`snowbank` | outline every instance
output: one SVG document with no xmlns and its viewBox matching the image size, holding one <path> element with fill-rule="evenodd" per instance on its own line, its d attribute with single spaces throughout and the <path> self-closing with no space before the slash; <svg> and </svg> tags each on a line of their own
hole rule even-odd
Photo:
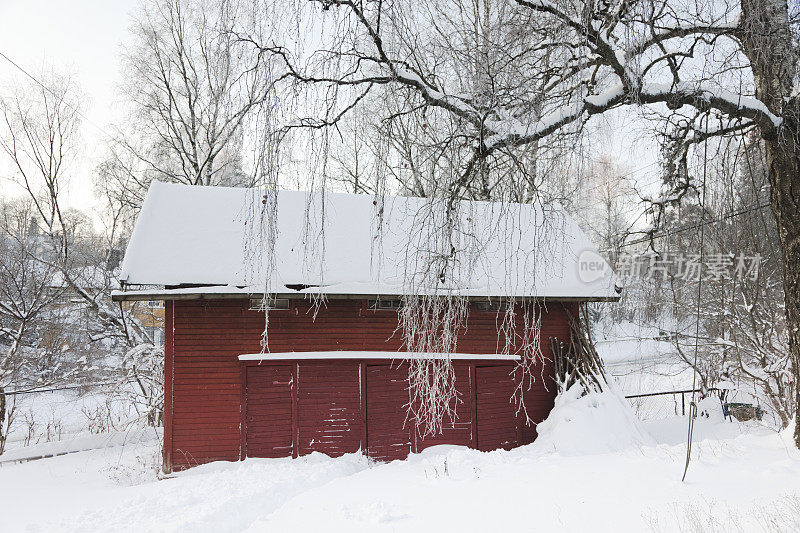
<svg viewBox="0 0 800 533">
<path fill-rule="evenodd" d="M 127 431 L 115 431 L 98 434 L 84 434 L 63 440 L 38 443 L 30 446 L 10 450 L 0 456 L 0 464 L 19 461 L 32 460 L 63 455 L 76 452 L 120 446 L 124 446 L 130 443 L 139 443 L 159 442 L 163 433 L 163 428 L 148 428 L 146 429 L 134 429 Z"/>
<path fill-rule="evenodd" d="M 537 426 L 538 437 L 533 445 L 537 450 L 557 452 L 562 455 L 584 455 L 614 452 L 629 448 L 655 444 L 654 440 L 644 429 L 625 398 L 612 382 L 604 391 L 584 395 L 582 387 L 577 383 L 556 398 L 555 405 L 548 418 Z"/>
</svg>

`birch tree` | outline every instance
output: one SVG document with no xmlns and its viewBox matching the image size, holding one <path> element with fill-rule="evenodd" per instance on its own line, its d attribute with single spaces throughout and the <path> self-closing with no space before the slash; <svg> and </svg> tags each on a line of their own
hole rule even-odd
<svg viewBox="0 0 800 533">
<path fill-rule="evenodd" d="M 106 268 L 111 247 L 105 247 L 99 254 L 95 246 L 84 246 L 80 232 L 80 218 L 64 207 L 63 192 L 70 182 L 72 161 L 80 152 L 80 140 L 77 135 L 81 120 L 80 91 L 70 79 L 52 73 L 40 83 L 20 85 L 13 95 L 0 101 L 0 152 L 13 167 L 12 177 L 30 203 L 30 218 L 40 230 L 35 247 L 26 249 L 27 258 L 44 271 L 57 273 L 60 287 L 79 301 L 95 325 L 88 329 L 90 343 L 110 338 L 128 353 L 124 360 L 124 379 L 136 384 L 146 410 L 146 417 L 153 423 L 159 423 L 161 393 L 151 384 L 159 381 L 163 362 L 163 352 L 153 345 L 153 340 L 137 321 L 112 304 L 110 294 L 114 281 Z M 117 229 L 125 223 L 127 206 L 110 196 L 109 244 L 114 244 Z M 92 270 L 101 272 L 102 286 L 96 288 Z"/>
<path fill-rule="evenodd" d="M 458 170 L 437 176 L 443 194 L 454 198 L 467 197 L 482 189 L 488 162 L 523 161 L 533 147 L 552 146 L 579 135 L 591 117 L 621 109 L 637 110 L 658 121 L 664 148 L 665 184 L 675 192 L 703 185 L 686 172 L 685 157 L 711 138 L 751 132 L 764 142 L 771 194 L 770 202 L 780 238 L 789 347 L 795 380 L 800 369 L 800 194 L 800 97 L 795 89 L 798 61 L 796 8 L 780 0 L 741 0 L 737 2 L 679 3 L 657 0 L 596 2 L 584 0 L 509 0 L 489 3 L 489 16 L 475 12 L 476 2 L 458 0 L 429 2 L 425 6 L 394 1 L 314 0 L 296 8 L 302 17 L 315 17 L 320 26 L 332 29 L 313 53 L 298 53 L 289 41 L 252 42 L 260 50 L 278 57 L 297 85 L 336 93 L 341 111 L 371 91 L 390 90 L 405 97 L 404 114 L 435 117 L 447 125 L 457 156 L 450 158 Z M 493 28 L 482 47 L 466 46 L 465 29 L 480 18 Z M 481 62 L 487 82 L 477 87 L 463 75 Z M 800 447 L 800 423 L 794 438 Z"/>
<path fill-rule="evenodd" d="M 576 207 L 571 205 L 571 210 L 579 217 L 586 232 L 611 264 L 615 264 L 620 254 L 622 242 L 637 221 L 635 216 L 631 216 L 638 203 L 635 189 L 629 176 L 630 170 L 625 168 L 609 155 L 603 155 L 591 164 L 579 188 L 580 192 Z"/>
</svg>

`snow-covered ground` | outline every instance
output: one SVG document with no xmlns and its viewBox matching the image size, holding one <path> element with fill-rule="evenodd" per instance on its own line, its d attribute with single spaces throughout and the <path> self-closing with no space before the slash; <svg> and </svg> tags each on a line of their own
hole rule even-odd
<svg viewBox="0 0 800 533">
<path fill-rule="evenodd" d="M 703 406 L 712 416 L 698 419 L 692 462 L 686 482 L 681 482 L 685 453 L 685 417 L 639 423 L 617 393 L 578 397 L 575 393 L 563 395 L 534 444 L 510 451 L 481 452 L 457 447 L 434 447 L 407 460 L 377 465 L 356 454 L 333 459 L 316 453 L 299 459 L 251 459 L 237 463 L 214 463 L 156 481 L 157 445 L 153 440 L 21 464 L 0 466 L 0 514 L 3 531 L 406 531 L 632 531 L 797 531 L 800 527 L 800 452 L 793 448 L 789 432 L 777 433 L 758 425 L 725 421 L 712 401 Z"/>
<path fill-rule="evenodd" d="M 630 323 L 616 323 L 611 327 L 604 330 L 600 328 L 595 333 L 595 344 L 610 374 L 614 376 L 621 389 L 627 394 L 647 393 L 661 391 L 688 389 L 692 387 L 692 372 L 688 365 L 680 359 L 675 347 L 671 341 L 659 339 L 659 329 Z"/>
<path fill-rule="evenodd" d="M 594 333 L 596 347 L 604 361 L 606 371 L 614 380 L 624 395 L 633 395 L 679 391 L 686 391 L 700 387 L 692 369 L 680 356 L 673 341 L 664 338 L 658 328 L 626 322 L 620 322 L 597 327 Z M 631 398 L 630 402 L 637 416 L 643 420 L 659 420 L 687 413 L 692 398 L 690 393 L 675 393 L 663 395 Z M 763 401 L 758 391 L 752 390 L 753 384 L 724 382 L 711 384 L 711 386 L 726 388 L 726 401 L 752 404 L 764 409 L 763 423 L 774 428 L 780 427 L 781 421 Z M 692 355 L 690 346 L 688 354 Z"/>
<path fill-rule="evenodd" d="M 540 428 L 536 443 L 515 450 L 486 453 L 458 447 L 435 447 L 404 460 L 382 465 L 355 454 L 334 459 L 318 454 L 295 459 L 249 459 L 243 462 L 205 465 L 158 480 L 159 455 L 158 434 L 151 430 L 113 431 L 131 416 L 100 393 L 65 392 L 26 396 L 19 403 L 20 418 L 3 459 L 91 448 L 103 448 L 20 464 L 0 464 L 0 531 L 369 531 L 495 531 L 503 529 L 554 531 L 800 531 L 800 453 L 792 445 L 790 429 L 778 434 L 765 423 L 740 423 L 722 418 L 719 400 L 705 399 L 695 426 L 692 462 L 686 482 L 680 482 L 684 464 L 687 418 L 680 416 L 680 395 L 625 401 L 623 395 L 692 388 L 692 374 L 670 342 L 658 339 L 658 331 L 622 324 L 596 340 L 614 384 L 612 392 L 582 397 L 572 391 L 560 396 L 555 410 Z M 49 424 L 61 431 L 48 442 L 42 436 Z M 37 423 L 36 437 L 31 439 L 25 417 Z M 92 424 L 103 433 L 91 435 L 86 428 Z"/>
<path fill-rule="evenodd" d="M 21 395 L 13 399 L 15 412 L 6 447 L 7 452 L 39 444 L 66 441 L 111 433 L 128 427 L 137 416 L 131 404 L 106 392 L 98 390 L 86 392 L 73 389 L 49 392 L 40 392 Z M 0 456 L 1 461 L 6 456 Z"/>
</svg>

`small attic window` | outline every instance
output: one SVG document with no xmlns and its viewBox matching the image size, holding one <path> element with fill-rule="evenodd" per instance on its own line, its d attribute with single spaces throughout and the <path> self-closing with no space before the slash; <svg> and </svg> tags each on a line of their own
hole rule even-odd
<svg viewBox="0 0 800 533">
<path fill-rule="evenodd" d="M 267 309 L 272 310 L 289 310 L 289 299 L 283 298 L 267 300 L 265 306 L 265 300 L 261 298 L 250 298 L 249 310 L 262 311 Z"/>
<path fill-rule="evenodd" d="M 492 301 L 480 301 L 476 302 L 476 307 L 477 311 L 482 312 L 493 312 L 497 313 L 502 312 L 507 312 L 509 308 L 508 302 L 496 300 Z"/>
<path fill-rule="evenodd" d="M 369 309 L 376 310 L 396 310 L 402 308 L 403 306 L 402 300 L 370 300 L 368 303 Z"/>
</svg>

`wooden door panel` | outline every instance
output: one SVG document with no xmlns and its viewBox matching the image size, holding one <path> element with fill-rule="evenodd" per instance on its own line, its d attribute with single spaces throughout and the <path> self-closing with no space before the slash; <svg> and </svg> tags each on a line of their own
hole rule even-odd
<svg viewBox="0 0 800 533">
<path fill-rule="evenodd" d="M 422 436 L 418 431 L 415 437 L 415 448 L 418 452 L 428 447 L 436 445 L 454 445 L 471 446 L 473 429 L 472 425 L 473 411 L 472 383 L 473 377 L 470 373 L 470 365 L 462 361 L 453 362 L 455 374 L 455 386 L 457 393 L 457 399 L 453 400 L 450 407 L 454 416 L 446 416 L 442 422 L 441 432 L 434 435 Z"/>
<path fill-rule="evenodd" d="M 477 449 L 484 451 L 488 451 L 500 448 L 509 449 L 519 445 L 518 420 L 515 404 L 512 400 L 515 388 L 515 381 L 510 373 L 510 366 L 477 366 L 475 379 L 476 391 L 477 437 Z"/>
<path fill-rule="evenodd" d="M 298 377 L 298 414 L 299 454 L 306 454 L 316 451 L 333 456 L 356 452 L 361 447 L 362 422 L 360 386 L 360 362 L 311 362 L 301 364 Z"/>
<path fill-rule="evenodd" d="M 365 365 L 367 437 L 367 455 L 378 460 L 404 459 L 409 454 L 411 447 L 411 438 L 410 423 L 406 423 L 408 392 L 407 370 L 405 365 Z"/>
<path fill-rule="evenodd" d="M 293 380 L 292 367 L 288 365 L 265 365 L 263 366 L 249 366 L 246 370 L 245 415 L 246 431 L 246 456 L 251 457 L 284 457 L 291 456 L 293 451 L 292 424 L 292 394 Z"/>
</svg>

